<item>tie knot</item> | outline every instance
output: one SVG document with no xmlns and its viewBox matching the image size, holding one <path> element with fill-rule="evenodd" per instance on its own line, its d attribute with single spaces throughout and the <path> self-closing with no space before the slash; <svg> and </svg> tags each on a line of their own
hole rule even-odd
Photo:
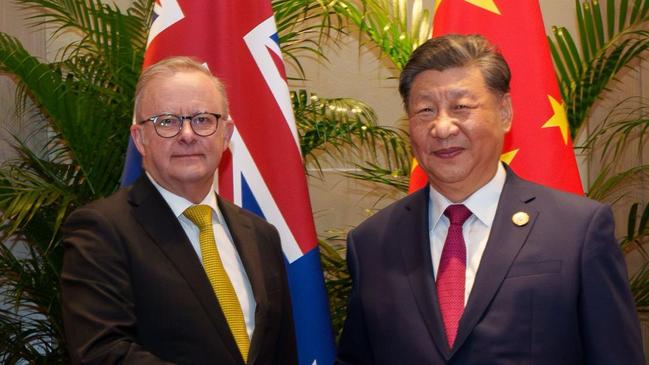
<svg viewBox="0 0 649 365">
<path fill-rule="evenodd" d="M 465 206 L 461 204 L 452 205 L 448 206 L 444 212 L 444 215 L 447 216 L 450 221 L 451 225 L 458 225 L 462 226 L 467 219 L 472 215 L 471 211 Z"/>
<path fill-rule="evenodd" d="M 190 207 L 185 210 L 183 214 L 197 226 L 202 230 L 202 229 L 211 225 L 212 223 L 212 210 L 209 206 L 205 205 L 196 205 Z"/>
</svg>

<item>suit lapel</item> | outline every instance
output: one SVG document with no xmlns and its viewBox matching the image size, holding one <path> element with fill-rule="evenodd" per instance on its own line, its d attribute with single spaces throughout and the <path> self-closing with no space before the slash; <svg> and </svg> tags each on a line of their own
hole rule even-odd
<svg viewBox="0 0 649 365">
<path fill-rule="evenodd" d="M 492 300 L 499 289 L 519 252 L 525 243 L 538 215 L 537 211 L 527 204 L 536 198 L 535 196 L 527 192 L 520 179 L 507 168 L 507 179 L 500 197 L 497 211 L 486 247 L 463 315 L 460 321 L 456 340 L 453 347 L 454 351 L 460 348 L 489 306 Z M 512 221 L 512 216 L 518 212 L 526 212 L 530 218 L 528 223 L 522 226 L 515 225 Z"/>
<path fill-rule="evenodd" d="M 412 194 L 404 209 L 396 214 L 403 214 L 392 221 L 399 222 L 394 232 L 399 237 L 394 237 L 391 241 L 397 243 L 400 248 L 405 269 L 419 311 L 433 340 L 439 351 L 447 360 L 450 356 L 442 319 L 440 313 L 433 273 L 428 224 L 428 187 Z"/>
<path fill-rule="evenodd" d="M 248 364 L 254 364 L 262 346 L 263 335 L 265 331 L 264 328 L 267 324 L 267 320 L 268 302 L 265 278 L 273 276 L 263 272 L 265 267 L 261 254 L 261 248 L 258 244 L 260 240 L 255 233 L 251 220 L 245 215 L 240 212 L 241 208 L 234 205 L 221 199 L 218 199 L 219 208 L 223 215 L 246 272 L 251 285 L 256 304 L 255 319 L 255 329 L 252 336 L 248 358 Z"/>
<path fill-rule="evenodd" d="M 199 259 L 180 224 L 169 207 L 147 177 L 143 176 L 135 182 L 129 196 L 130 202 L 134 207 L 136 218 L 143 228 L 175 267 L 191 288 L 218 332 L 220 338 L 224 343 L 225 347 L 229 349 L 233 358 L 243 362 L 239 351 L 215 296 L 212 287 Z"/>
</svg>

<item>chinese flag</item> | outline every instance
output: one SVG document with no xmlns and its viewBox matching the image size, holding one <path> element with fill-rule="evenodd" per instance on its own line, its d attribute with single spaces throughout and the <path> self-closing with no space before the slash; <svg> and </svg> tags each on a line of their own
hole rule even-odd
<svg viewBox="0 0 649 365">
<path fill-rule="evenodd" d="M 568 124 L 550 54 L 538 0 L 438 0 L 434 20 L 433 36 L 448 34 L 481 34 L 497 46 L 510 66 L 512 74 L 511 89 L 514 113 L 512 130 L 507 134 L 501 159 L 523 178 L 557 189 L 578 194 L 584 194 L 569 133 Z M 426 180 L 411 178 L 410 192 L 426 185 Z M 424 175 L 419 167 L 415 167 L 419 174 Z"/>
</svg>

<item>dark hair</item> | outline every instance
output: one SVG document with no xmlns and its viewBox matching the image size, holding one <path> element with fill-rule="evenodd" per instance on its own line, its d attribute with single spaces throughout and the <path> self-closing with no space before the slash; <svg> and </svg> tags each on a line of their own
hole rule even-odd
<svg viewBox="0 0 649 365">
<path fill-rule="evenodd" d="M 408 100 L 412 82 L 419 73 L 429 70 L 443 71 L 450 68 L 476 66 L 480 69 L 488 88 L 495 93 L 502 95 L 508 93 L 510 88 L 511 71 L 503 56 L 492 43 L 480 35 L 466 35 L 450 34 L 430 39 L 417 48 L 412 54 L 400 75 L 399 89 L 406 111 L 408 107 Z"/>
</svg>

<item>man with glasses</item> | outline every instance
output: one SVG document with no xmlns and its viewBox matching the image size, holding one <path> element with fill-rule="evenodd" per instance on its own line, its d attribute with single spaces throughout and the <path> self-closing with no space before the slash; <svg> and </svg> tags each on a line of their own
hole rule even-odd
<svg viewBox="0 0 649 365">
<path fill-rule="evenodd" d="M 73 212 L 64 225 L 64 261 L 62 274 L 63 312 L 66 334 L 73 363 L 96 364 L 297 364 L 293 323 L 286 274 L 279 236 L 274 227 L 256 216 L 219 198 L 214 191 L 214 179 L 220 160 L 233 132 L 224 87 L 208 70 L 192 59 L 175 56 L 145 69 L 137 84 L 135 106 L 136 121 L 131 128 L 131 137 L 142 157 L 145 174 L 131 186 Z"/>
</svg>

